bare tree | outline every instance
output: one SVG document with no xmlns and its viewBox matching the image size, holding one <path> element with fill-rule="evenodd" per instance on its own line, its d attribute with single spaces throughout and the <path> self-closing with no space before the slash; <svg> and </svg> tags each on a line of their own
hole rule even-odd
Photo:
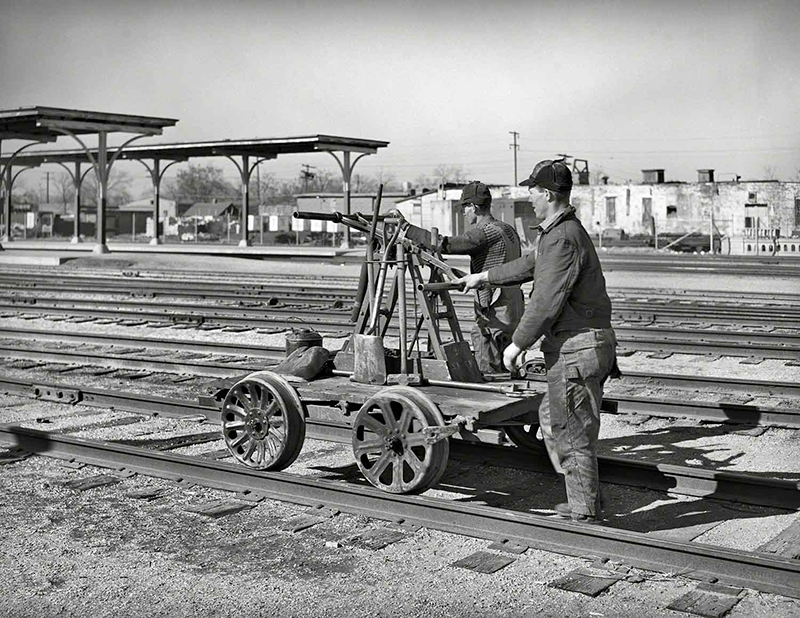
<svg viewBox="0 0 800 618">
<path fill-rule="evenodd" d="M 131 189 L 132 178 L 128 172 L 122 171 L 112 170 L 107 183 L 107 201 L 109 206 L 119 206 L 132 200 Z M 96 175 L 89 173 L 83 183 L 81 195 L 81 201 L 91 205 L 97 205 L 97 186 Z"/>
<path fill-rule="evenodd" d="M 75 192 L 74 182 L 70 174 L 63 172 L 55 175 L 55 182 L 56 194 L 60 203 L 67 207 L 74 202 Z"/>
<path fill-rule="evenodd" d="M 179 170 L 174 181 L 167 182 L 162 194 L 169 199 L 196 202 L 210 202 L 215 198 L 234 199 L 240 195 L 240 191 L 231 183 L 225 180 L 223 170 L 211 164 L 204 166 L 190 164 L 187 168 Z"/>
<path fill-rule="evenodd" d="M 763 170 L 764 180 L 777 180 L 777 171 L 775 167 L 771 165 L 766 165 Z"/>
<path fill-rule="evenodd" d="M 251 203 L 265 203 L 268 199 L 277 189 L 277 183 L 274 174 L 263 172 L 259 174 L 251 174 L 249 185 L 249 191 Z M 241 191 L 241 181 L 238 182 L 238 190 Z"/>
<path fill-rule="evenodd" d="M 372 175 L 359 176 L 357 180 L 355 192 L 364 193 L 373 193 L 377 191 L 379 185 L 384 184 L 384 192 L 400 190 L 400 183 L 397 181 L 396 176 L 393 172 L 381 168 Z"/>
<path fill-rule="evenodd" d="M 443 183 L 464 183 L 468 182 L 469 172 L 460 165 L 439 164 L 433 171 L 432 176 L 440 182 Z"/>
</svg>

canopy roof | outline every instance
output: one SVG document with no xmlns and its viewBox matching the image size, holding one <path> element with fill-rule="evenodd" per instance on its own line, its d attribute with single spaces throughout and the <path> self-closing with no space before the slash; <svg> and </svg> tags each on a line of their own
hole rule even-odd
<svg viewBox="0 0 800 618">
<path fill-rule="evenodd" d="M 258 158 L 273 159 L 280 154 L 345 151 L 373 154 L 380 148 L 388 146 L 389 142 L 328 135 L 313 135 L 307 136 L 276 138 L 265 138 L 138 145 L 126 147 L 117 158 L 126 160 L 147 159 L 181 160 L 196 157 L 248 155 Z M 15 161 L 20 165 L 38 165 L 44 163 L 63 163 L 89 160 L 87 155 L 81 148 L 72 150 L 38 150 L 21 153 Z M 110 146 L 108 152 L 110 157 L 116 153 L 117 148 Z M 5 161 L 8 157 L 4 155 L 0 161 Z M 94 156 L 97 150 L 89 149 Z"/>
<path fill-rule="evenodd" d="M 163 128 L 173 126 L 177 123 L 176 119 L 88 111 L 36 106 L 9 110 L 0 110 L 0 139 L 20 139 L 40 141 L 53 141 L 58 137 L 64 135 L 59 129 L 67 130 L 73 134 L 94 134 L 102 131 L 109 132 L 124 132 L 157 135 L 161 134 Z"/>
</svg>

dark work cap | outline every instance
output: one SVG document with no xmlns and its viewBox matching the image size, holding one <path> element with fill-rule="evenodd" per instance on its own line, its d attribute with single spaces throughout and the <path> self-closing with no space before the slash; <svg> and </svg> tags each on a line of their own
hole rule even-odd
<svg viewBox="0 0 800 618">
<path fill-rule="evenodd" d="M 458 201 L 457 205 L 461 206 L 467 204 L 474 204 L 479 206 L 483 206 L 491 203 L 492 199 L 488 186 L 478 181 L 472 181 L 463 188 L 460 200 Z"/>
<path fill-rule="evenodd" d="M 532 187 L 537 186 L 559 192 L 565 191 L 571 189 L 573 184 L 571 171 L 567 165 L 561 160 L 543 160 L 536 164 L 529 178 L 521 182 L 520 185 Z"/>
</svg>

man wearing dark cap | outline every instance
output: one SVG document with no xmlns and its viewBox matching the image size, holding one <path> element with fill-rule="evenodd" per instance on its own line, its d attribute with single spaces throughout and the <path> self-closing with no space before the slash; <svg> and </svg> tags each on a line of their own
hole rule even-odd
<svg viewBox="0 0 800 618">
<path fill-rule="evenodd" d="M 516 365 L 522 351 L 532 346 L 540 337 L 544 337 L 541 346 L 547 371 L 548 390 L 539 409 L 539 421 L 547 450 L 556 471 L 564 475 L 568 503 L 558 504 L 555 509 L 559 515 L 578 521 L 597 522 L 601 512 L 597 452 L 603 384 L 607 378 L 618 374 L 615 351 L 616 341 L 611 324 L 611 307 L 600 263 L 592 242 L 569 202 L 572 185 L 572 173 L 562 161 L 544 160 L 535 166 L 529 178 L 521 183 L 539 198 L 534 200 L 537 216 L 543 220 L 538 227 L 539 233 L 531 253 L 514 261 L 462 279 L 468 289 L 534 281 L 534 289 L 523 316 L 504 354 L 504 363 L 510 369 Z"/>
<path fill-rule="evenodd" d="M 479 181 L 472 181 L 464 187 L 458 204 L 470 226 L 463 235 L 440 237 L 440 246 L 443 254 L 465 254 L 470 256 L 471 273 L 479 273 L 519 258 L 521 254 L 519 237 L 513 227 L 493 217 L 491 211 L 492 196 L 488 187 Z M 503 372 L 503 352 L 511 342 L 511 337 L 523 313 L 524 299 L 519 285 L 504 285 L 495 290 L 483 289 L 477 290 L 474 307 L 476 322 L 471 332 L 471 341 L 479 369 L 485 374 Z M 406 237 L 425 246 L 430 245 L 430 232 L 407 223 Z M 402 214 L 395 210 L 390 214 L 402 218 Z"/>
</svg>

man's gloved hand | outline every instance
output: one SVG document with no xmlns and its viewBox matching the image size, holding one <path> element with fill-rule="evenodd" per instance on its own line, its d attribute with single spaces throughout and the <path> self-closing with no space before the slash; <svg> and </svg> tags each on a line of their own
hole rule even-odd
<svg viewBox="0 0 800 618">
<path fill-rule="evenodd" d="M 512 343 L 505 348 L 503 355 L 503 365 L 513 374 L 517 373 L 524 358 L 522 355 L 522 351 L 516 344 Z"/>
</svg>

